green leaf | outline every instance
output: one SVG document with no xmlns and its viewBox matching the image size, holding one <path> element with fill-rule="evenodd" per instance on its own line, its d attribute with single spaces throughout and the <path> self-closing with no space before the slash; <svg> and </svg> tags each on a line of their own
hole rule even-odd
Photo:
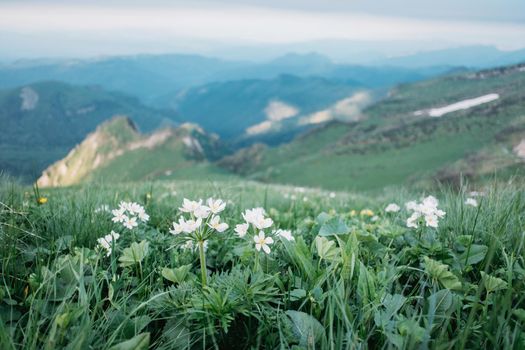
<svg viewBox="0 0 525 350">
<path fill-rule="evenodd" d="M 428 297 L 426 302 L 428 309 L 428 314 L 442 317 L 446 317 L 454 310 L 455 306 L 454 294 L 450 290 L 446 289 L 442 289 L 432 294 Z"/>
<path fill-rule="evenodd" d="M 370 301 L 375 300 L 376 296 L 376 283 L 375 285 L 376 278 L 375 274 L 367 269 L 363 263 L 359 262 L 359 271 L 357 287 L 357 294 L 360 300 L 362 305 L 367 305 Z"/>
<path fill-rule="evenodd" d="M 322 339 L 325 335 L 325 331 L 323 327 L 319 321 L 312 316 L 306 313 L 298 311 L 293 310 L 289 310 L 285 312 L 291 320 L 293 324 L 293 333 L 299 345 L 305 347 L 310 348 L 314 348 L 316 343 Z"/>
<path fill-rule="evenodd" d="M 449 266 L 441 263 L 426 256 L 424 256 L 424 267 L 426 272 L 434 279 L 440 282 L 444 287 L 448 289 L 455 290 L 461 289 L 462 285 L 458 278 L 454 274 L 448 270 Z"/>
<path fill-rule="evenodd" d="M 133 242 L 130 247 L 124 249 L 122 254 L 119 259 L 121 267 L 125 267 L 132 266 L 138 263 L 142 262 L 148 253 L 149 247 L 149 243 L 144 240 L 139 243 Z"/>
<path fill-rule="evenodd" d="M 339 217 L 335 217 L 329 219 L 323 223 L 320 229 L 319 234 L 321 236 L 341 235 L 349 233 L 349 229 L 344 221 Z"/>
<path fill-rule="evenodd" d="M 317 236 L 315 239 L 315 244 L 317 251 L 317 253 L 321 259 L 328 260 L 334 260 L 340 257 L 340 249 L 337 247 L 335 242 L 330 240 L 325 237 Z"/>
<path fill-rule="evenodd" d="M 192 265 L 188 264 L 189 265 L 184 265 L 174 269 L 171 269 L 166 267 L 162 269 L 162 276 L 166 279 L 172 282 L 176 283 L 180 283 L 186 280 L 191 269 Z"/>
<path fill-rule="evenodd" d="M 485 257 L 488 250 L 488 246 L 482 245 L 472 244 L 469 251 L 468 247 L 467 250 L 459 257 L 460 261 L 461 264 L 465 264 L 467 266 L 476 264 L 484 260 Z M 467 256 L 467 252 L 468 254 L 468 259 Z"/>
<path fill-rule="evenodd" d="M 128 340 L 115 345 L 109 349 L 112 350 L 143 350 L 148 349 L 150 341 L 150 333 L 148 332 L 139 334 L 132 338 Z"/>
<path fill-rule="evenodd" d="M 521 308 L 520 308 L 513 310 L 513 314 L 522 322 L 525 322 L 525 310 Z"/>
<path fill-rule="evenodd" d="M 507 287 L 507 283 L 503 280 L 499 278 L 491 276 L 482 271 L 481 270 L 482 281 L 487 292 L 493 292 L 499 290 L 506 289 Z"/>
<path fill-rule="evenodd" d="M 305 298 L 307 293 L 306 292 L 304 289 L 295 289 L 290 292 L 290 300 L 293 301 L 301 300 L 301 299 Z"/>
</svg>

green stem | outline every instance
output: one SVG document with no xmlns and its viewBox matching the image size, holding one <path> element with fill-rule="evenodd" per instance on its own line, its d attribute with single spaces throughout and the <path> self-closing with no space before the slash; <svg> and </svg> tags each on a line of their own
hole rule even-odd
<svg viewBox="0 0 525 350">
<path fill-rule="evenodd" d="M 259 268 L 259 252 L 256 252 L 255 254 L 254 271 L 257 272 L 258 272 Z"/>
<path fill-rule="evenodd" d="M 200 259 L 201 271 L 201 275 L 202 287 L 205 287 L 207 282 L 206 279 L 207 279 L 206 272 L 206 259 L 204 249 L 204 242 L 203 240 L 199 240 L 199 249 Z"/>
</svg>

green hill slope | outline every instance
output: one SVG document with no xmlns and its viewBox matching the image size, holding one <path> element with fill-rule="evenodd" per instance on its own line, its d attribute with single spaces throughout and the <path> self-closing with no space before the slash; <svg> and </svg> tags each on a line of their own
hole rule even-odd
<svg viewBox="0 0 525 350">
<path fill-rule="evenodd" d="M 38 184 L 43 187 L 58 186 L 66 186 L 88 181 L 99 180 L 114 182 L 123 181 L 136 181 L 157 178 L 174 178 L 181 177 L 192 178 L 222 175 L 225 171 L 212 165 L 210 161 L 215 160 L 221 156 L 222 146 L 216 136 L 206 134 L 200 127 L 190 124 L 184 124 L 176 128 L 170 127 L 160 129 L 150 134 L 140 134 L 131 120 L 125 117 L 116 117 L 102 124 L 79 145 L 72 150 L 66 157 L 47 168 L 38 180 Z"/>
<path fill-rule="evenodd" d="M 369 189 L 404 183 L 426 182 L 430 179 L 456 181 L 461 173 L 475 179 L 490 175 L 495 170 L 509 174 L 523 170 L 525 130 L 525 64 L 509 67 L 457 75 L 401 86 L 390 92 L 389 97 L 371 106 L 365 110 L 363 119 L 352 123 L 330 123 L 314 130 L 281 147 L 273 148 L 260 147 L 249 152 L 245 150 L 222 160 L 221 164 L 231 170 L 258 180 L 305 185 L 322 186 L 328 188 Z M 495 100 L 464 109 L 438 115 L 446 110 L 442 107 L 453 108 L 454 104 L 483 96 L 491 97 Z"/>
<path fill-rule="evenodd" d="M 96 87 L 79 87 L 57 82 L 43 82 L 12 89 L 0 90 L 0 125 L 2 126 L 0 134 L 0 169 L 29 179 L 40 173 L 46 166 L 64 156 L 69 150 L 102 122 L 116 115 L 127 115 L 134 119 L 140 128 L 147 131 L 151 130 L 162 124 L 175 119 L 175 112 L 159 111 L 142 105 L 137 99 L 114 93 L 110 93 Z"/>
<path fill-rule="evenodd" d="M 265 80 L 257 79 L 217 82 L 189 89 L 174 96 L 166 96 L 166 102 L 186 120 L 199 124 L 205 129 L 218 134 L 223 138 L 244 144 L 248 144 L 257 141 L 274 144 L 289 140 L 300 131 L 304 131 L 307 126 L 298 123 L 300 118 L 329 107 L 339 101 L 349 98 L 359 91 L 365 89 L 364 84 L 349 80 L 338 80 L 314 77 L 300 77 L 289 75 L 282 75 L 274 79 Z"/>
</svg>

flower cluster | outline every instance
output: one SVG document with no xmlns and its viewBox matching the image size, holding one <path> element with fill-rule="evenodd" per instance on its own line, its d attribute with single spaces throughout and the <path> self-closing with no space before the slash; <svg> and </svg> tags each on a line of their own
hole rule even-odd
<svg viewBox="0 0 525 350">
<path fill-rule="evenodd" d="M 258 208 L 248 209 L 242 214 L 242 216 L 245 222 L 241 224 L 236 225 L 235 231 L 240 238 L 245 237 L 251 226 L 254 232 L 253 240 L 255 243 L 255 247 L 258 252 L 262 250 L 268 255 L 271 251 L 269 245 L 273 244 L 274 240 L 271 236 L 267 236 L 264 230 L 269 229 L 274 223 L 272 219 L 268 217 L 264 209 L 259 207 Z M 291 231 L 278 229 L 270 232 L 275 237 L 279 236 L 289 241 L 294 241 Z"/>
<path fill-rule="evenodd" d="M 218 232 L 224 232 L 229 226 L 225 223 L 220 221 L 220 217 L 218 214 L 224 210 L 226 206 L 226 203 L 220 199 L 209 198 L 204 206 L 202 200 L 194 201 L 184 198 L 182 207 L 178 208 L 181 212 L 190 214 L 190 219 L 185 219 L 182 215 L 177 222 L 172 222 L 172 228 L 169 232 L 174 235 L 185 233 L 189 234 L 197 232 L 203 225 L 203 223 L 208 227 Z"/>
<path fill-rule="evenodd" d="M 112 221 L 116 223 L 122 223 L 124 227 L 131 230 L 135 227 L 137 227 L 140 221 L 146 223 L 149 219 L 149 215 L 145 211 L 144 207 L 134 202 L 127 202 L 121 201 L 118 208 L 111 211 L 113 216 Z"/>
<path fill-rule="evenodd" d="M 424 198 L 420 204 L 415 201 L 411 201 L 405 204 L 407 210 L 412 211 L 412 215 L 408 218 L 406 223 L 408 228 L 418 228 L 423 218 L 426 226 L 436 228 L 438 227 L 438 222 L 439 218 L 443 218 L 446 213 L 443 211 L 437 208 L 439 203 L 437 199 L 433 196 L 429 196 Z"/>
<path fill-rule="evenodd" d="M 100 247 L 106 250 L 106 256 L 110 256 L 112 251 L 112 247 L 115 241 L 119 239 L 120 235 L 117 233 L 113 231 L 111 231 L 111 233 L 106 235 L 103 237 L 98 239 L 97 241 Z"/>
</svg>

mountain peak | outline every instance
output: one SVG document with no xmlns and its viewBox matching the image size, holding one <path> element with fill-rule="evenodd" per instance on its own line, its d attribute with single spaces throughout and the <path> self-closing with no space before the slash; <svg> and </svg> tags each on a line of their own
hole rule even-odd
<svg viewBox="0 0 525 350">
<path fill-rule="evenodd" d="M 221 144 L 215 135 L 208 135 L 199 125 L 187 123 L 177 127 L 170 126 L 160 129 L 148 134 L 141 134 L 137 129 L 134 122 L 126 116 L 116 116 L 101 124 L 78 145 L 63 159 L 55 163 L 46 169 L 38 180 L 38 184 L 43 187 L 66 186 L 93 179 L 133 180 L 158 177 L 164 174 L 175 174 L 180 170 L 190 168 L 197 163 L 207 164 L 211 160 L 215 160 L 221 153 Z"/>
</svg>

